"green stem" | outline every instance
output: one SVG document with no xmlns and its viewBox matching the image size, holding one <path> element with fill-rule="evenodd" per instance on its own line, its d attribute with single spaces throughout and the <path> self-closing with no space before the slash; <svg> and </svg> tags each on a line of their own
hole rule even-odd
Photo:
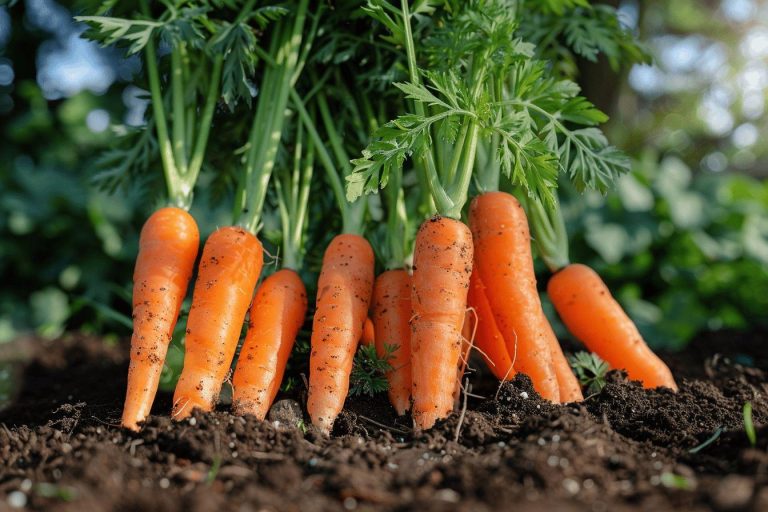
<svg viewBox="0 0 768 512">
<path fill-rule="evenodd" d="M 463 156 L 461 168 L 457 181 L 451 188 L 451 196 L 454 206 L 444 214 L 455 219 L 460 219 L 462 209 L 467 200 L 469 187 L 470 184 L 475 161 L 480 129 L 479 125 L 475 120 L 471 120 L 468 138 L 463 149 Z"/>
<path fill-rule="evenodd" d="M 214 60 L 211 78 L 200 123 L 200 127 L 198 132 L 187 173 L 187 180 L 191 183 L 195 183 L 202 166 L 203 160 L 207 145 L 216 104 L 219 96 L 219 87 L 223 63 L 223 56 L 218 54 Z"/>
<path fill-rule="evenodd" d="M 453 202 L 441 184 L 439 176 L 435 167 L 433 154 L 431 148 L 416 160 L 417 171 L 422 173 L 438 213 L 446 213 L 454 208 Z M 410 17 L 409 4 L 408 0 L 401 0 L 401 7 L 403 18 L 404 34 L 410 81 L 415 85 L 419 85 L 420 81 Z M 418 102 L 413 102 L 417 115 L 425 116 L 424 106 Z"/>
<path fill-rule="evenodd" d="M 150 39 L 145 47 L 147 71 L 153 108 L 153 113 L 162 163 L 170 202 L 181 208 L 188 209 L 191 204 L 191 193 L 184 193 L 179 174 L 174 160 L 173 149 L 169 137 L 159 76 L 154 41 Z"/>
<path fill-rule="evenodd" d="M 524 195 L 533 238 L 541 256 L 552 273 L 556 272 L 569 264 L 569 246 L 567 233 L 559 202 L 556 197 L 552 207 L 548 209 L 537 199 Z"/>
<path fill-rule="evenodd" d="M 184 74 L 180 48 L 177 46 L 171 50 L 171 94 L 173 115 L 172 118 L 173 148 L 179 174 L 183 176 L 186 174 L 187 165 L 186 144 L 186 133 L 184 91 L 183 86 Z"/>
<path fill-rule="evenodd" d="M 245 199 L 247 206 L 245 213 L 240 218 L 240 223 L 252 232 L 258 231 L 262 211 L 266 196 L 269 181 L 279 147 L 289 92 L 293 86 L 292 80 L 297 76 L 296 70 L 301 49 L 302 37 L 309 0 L 301 0 L 298 5 L 292 29 L 286 34 L 277 29 L 273 45 L 276 56 L 276 67 L 271 67 L 265 72 L 264 82 L 273 86 L 275 92 L 267 94 L 263 89 L 257 105 L 257 113 L 251 131 L 251 144 L 246 161 L 245 177 L 246 185 Z"/>
<path fill-rule="evenodd" d="M 307 111 L 305 106 L 295 89 L 291 88 L 290 93 L 292 101 L 311 139 L 315 146 L 315 151 L 323 167 L 340 211 L 345 232 L 354 232 L 346 229 L 354 224 L 351 217 L 349 204 L 346 199 L 344 188 L 336 168 L 323 142 L 311 117 Z"/>
</svg>

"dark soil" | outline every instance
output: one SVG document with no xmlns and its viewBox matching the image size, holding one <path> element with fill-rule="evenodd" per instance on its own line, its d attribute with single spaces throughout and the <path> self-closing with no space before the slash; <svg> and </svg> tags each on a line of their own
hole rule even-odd
<svg viewBox="0 0 768 512">
<path fill-rule="evenodd" d="M 654 510 L 768 510 L 768 345 L 763 334 L 722 333 L 698 339 L 685 353 L 666 356 L 681 385 L 677 394 L 664 390 L 646 391 L 614 371 L 602 392 L 578 405 L 555 406 L 539 399 L 524 375 L 498 389 L 489 376 L 477 371 L 469 378 L 480 397 L 470 397 L 465 412 L 459 411 L 427 433 L 413 435 L 408 419 L 396 419 L 384 396 L 350 400 L 330 440 L 299 427 L 233 416 L 223 409 L 211 414 L 198 414 L 177 425 L 169 420 L 170 396 L 159 395 L 153 416 L 139 435 L 118 428 L 127 364 L 125 347 L 109 347 L 97 338 L 75 335 L 51 342 L 27 341 L 19 353 L 29 354 L 22 388 L 15 404 L 0 413 L 0 511 L 16 505 L 41 510 L 175 510 L 308 511 L 331 510 L 586 510 L 595 511 Z M 752 402 L 757 444 L 752 448 L 744 430 L 743 405 Z M 721 433 L 711 444 L 693 451 L 717 432 Z"/>
</svg>

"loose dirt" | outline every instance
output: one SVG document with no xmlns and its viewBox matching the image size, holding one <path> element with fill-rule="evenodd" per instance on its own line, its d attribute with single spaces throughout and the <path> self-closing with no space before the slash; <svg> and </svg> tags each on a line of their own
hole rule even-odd
<svg viewBox="0 0 768 512">
<path fill-rule="evenodd" d="M 127 370 L 127 346 L 110 346 L 97 338 L 74 334 L 53 341 L 25 340 L 19 352 L 27 355 L 22 387 L 13 405 L 0 412 L 0 511 L 14 507 L 38 510 L 246 511 L 405 510 L 518 510 L 600 511 L 673 510 L 768 510 L 768 351 L 765 334 L 719 333 L 700 338 L 682 354 L 664 355 L 680 382 L 680 391 L 644 390 L 619 372 L 612 372 L 604 389 L 581 404 L 555 406 L 540 399 L 524 375 L 500 387 L 480 368 L 469 377 L 474 390 L 463 407 L 428 433 L 413 434 L 409 418 L 397 418 L 384 396 L 350 399 L 330 438 L 324 438 L 305 426 L 233 416 L 224 408 L 177 423 L 169 420 L 170 396 L 162 393 L 155 402 L 154 413 L 140 434 L 118 428 Z M 753 448 L 745 432 L 742 408 L 751 401 L 757 441 Z M 289 396 L 304 404 L 302 389 Z"/>
</svg>

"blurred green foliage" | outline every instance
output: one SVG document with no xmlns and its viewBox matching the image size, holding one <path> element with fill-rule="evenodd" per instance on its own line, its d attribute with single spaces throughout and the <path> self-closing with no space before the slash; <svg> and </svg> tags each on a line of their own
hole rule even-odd
<svg viewBox="0 0 768 512">
<path fill-rule="evenodd" d="M 718 149 L 730 157 L 744 148 L 722 147 L 727 138 L 704 133 L 701 122 L 692 123 L 688 113 L 697 110 L 696 90 L 686 90 L 682 96 L 670 90 L 646 99 L 625 90 L 609 138 L 637 155 L 633 173 L 621 179 L 617 189 L 606 197 L 563 190 L 563 207 L 572 241 L 572 260 L 588 263 L 599 271 L 653 345 L 679 349 L 701 329 L 750 328 L 767 321 L 768 301 L 768 184 L 745 175 L 699 171 L 698 162 Z M 83 91 L 65 99 L 46 100 L 36 80 L 34 54 L 52 35 L 36 30 L 23 20 L 22 5 L 9 8 L 14 30 L 10 43 L 0 50 L 0 58 L 11 60 L 16 76 L 10 85 L 0 87 L 0 103 L 13 105 L 0 115 L 0 324 L 0 341 L 6 341 L 27 330 L 52 338 L 70 328 L 121 336 L 129 334 L 131 276 L 140 226 L 161 195 L 148 187 L 122 188 L 111 196 L 93 186 L 93 161 L 114 141 L 110 131 L 93 132 L 85 121 L 94 110 L 105 110 L 112 119 L 123 119 L 126 108 L 122 97 L 125 84 L 117 82 L 102 96 Z M 644 17 L 658 36 L 665 30 L 706 32 L 712 38 L 717 33 L 704 28 L 714 17 L 702 15 L 700 2 L 677 0 Z M 194 212 L 204 235 L 230 218 L 228 199 L 213 209 L 206 200 L 196 201 Z M 309 230 L 316 233 L 308 245 L 307 268 L 317 268 L 326 240 L 335 230 Z M 182 332 L 177 332 L 168 355 L 168 368 L 162 382 L 173 383 L 183 355 L 179 345 Z M 278 225 L 274 213 L 265 214 L 265 234 L 275 233 Z M 315 211 L 328 210 L 325 195 L 312 204 Z M 764 150 L 755 147 L 753 162 L 759 160 Z M 765 117 L 750 121 L 762 129 Z M 313 214 L 315 224 L 328 221 Z"/>
<path fill-rule="evenodd" d="M 601 274 L 653 346 L 680 349 L 699 331 L 726 328 L 749 328 L 766 323 L 768 305 L 768 183 L 740 174 L 694 174 L 688 166 L 675 156 L 660 157 L 650 149 L 635 161 L 634 170 L 619 181 L 617 188 L 606 197 L 590 194 L 579 196 L 568 194 L 563 206 L 571 238 L 573 260 L 589 263 Z"/>
</svg>

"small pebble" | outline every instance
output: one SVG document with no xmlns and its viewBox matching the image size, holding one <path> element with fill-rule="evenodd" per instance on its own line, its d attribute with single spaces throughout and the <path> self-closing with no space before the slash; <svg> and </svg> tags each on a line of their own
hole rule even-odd
<svg viewBox="0 0 768 512">
<path fill-rule="evenodd" d="M 189 425 L 193 426 L 196 425 L 196 418 L 193 417 L 189 419 Z"/>
<path fill-rule="evenodd" d="M 357 506 L 357 501 L 354 497 L 348 497 L 343 500 L 343 505 L 346 510 L 354 510 Z"/>
<path fill-rule="evenodd" d="M 525 391 L 522 391 L 520 394 L 520 395 L 523 399 L 527 399 L 529 398 L 529 394 Z"/>
<path fill-rule="evenodd" d="M 434 497 L 437 501 L 438 500 L 450 503 L 457 503 L 460 499 L 460 495 L 452 489 L 445 488 L 439 490 L 435 492 Z"/>
<path fill-rule="evenodd" d="M 752 479 L 739 475 L 730 475 L 723 478 L 714 490 L 712 496 L 713 503 L 718 510 L 727 511 L 740 510 L 746 506 L 751 499 L 754 489 L 754 483 Z"/>
<path fill-rule="evenodd" d="M 267 414 L 267 419 L 271 422 L 279 422 L 279 424 L 289 426 L 295 426 L 303 420 L 303 415 L 301 407 L 297 401 L 290 399 L 283 399 L 274 403 Z"/>
<path fill-rule="evenodd" d="M 571 478 L 567 478 L 563 480 L 562 484 L 566 491 L 570 494 L 574 495 L 578 493 L 580 489 L 580 484 Z"/>
<path fill-rule="evenodd" d="M 14 491 L 8 494 L 7 501 L 8 505 L 13 508 L 22 508 L 26 506 L 27 502 L 27 497 L 25 493 L 20 491 Z"/>
<path fill-rule="evenodd" d="M 24 479 L 21 484 L 20 486 L 20 490 L 24 492 L 29 492 L 32 488 L 32 481 L 29 479 Z"/>
<path fill-rule="evenodd" d="M 168 478 L 161 478 L 159 482 L 159 487 L 163 489 L 167 489 L 170 485 L 170 482 Z"/>
</svg>

